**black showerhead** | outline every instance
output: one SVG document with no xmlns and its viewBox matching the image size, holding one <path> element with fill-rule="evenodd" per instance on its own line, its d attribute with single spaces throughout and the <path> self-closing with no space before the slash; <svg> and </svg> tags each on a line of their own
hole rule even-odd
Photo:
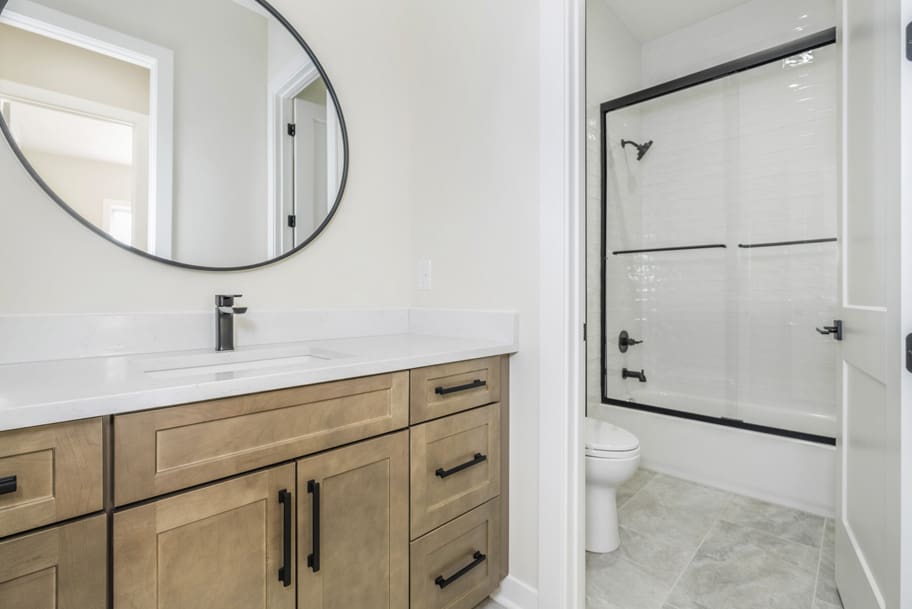
<svg viewBox="0 0 912 609">
<path fill-rule="evenodd" d="M 637 151 L 637 159 L 638 161 L 642 160 L 652 146 L 654 142 L 651 140 L 643 144 L 639 144 L 631 140 L 621 140 L 622 149 L 628 145 L 635 147 Z"/>
</svg>

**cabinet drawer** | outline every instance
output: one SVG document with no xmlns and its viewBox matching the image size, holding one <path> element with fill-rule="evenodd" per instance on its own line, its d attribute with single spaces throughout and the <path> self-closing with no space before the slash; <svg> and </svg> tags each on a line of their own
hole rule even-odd
<svg viewBox="0 0 912 609">
<path fill-rule="evenodd" d="M 410 544 L 411 546 L 411 606 L 416 609 L 472 609 L 484 600 L 499 584 L 500 560 L 500 515 L 499 500 L 495 499 Z"/>
<path fill-rule="evenodd" d="M 0 433 L 0 538 L 9 535 L 101 510 L 103 506 L 103 476 L 102 421 L 97 418 L 87 420 L 4 432 Z"/>
<path fill-rule="evenodd" d="M 501 391 L 500 356 L 474 360 L 417 369 L 411 372 L 411 423 L 414 424 L 452 414 L 487 404 L 500 401 Z"/>
<path fill-rule="evenodd" d="M 107 528 L 105 515 L 98 516 L 0 542 L 0 607 L 27 609 L 50 608 L 73 609 L 105 609 L 107 598 Z"/>
<path fill-rule="evenodd" d="M 419 425 L 411 429 L 411 532 L 414 539 L 499 495 L 501 470 L 500 429 L 501 405 L 493 404 L 488 406 Z"/>
<path fill-rule="evenodd" d="M 408 372 L 402 372 L 218 400 L 115 417 L 115 504 L 121 505 L 240 473 L 406 427 L 408 423 Z"/>
</svg>

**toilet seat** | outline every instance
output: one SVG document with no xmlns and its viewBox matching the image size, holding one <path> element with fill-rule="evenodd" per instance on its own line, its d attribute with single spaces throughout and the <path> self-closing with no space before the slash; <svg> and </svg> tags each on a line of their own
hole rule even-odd
<svg viewBox="0 0 912 609">
<path fill-rule="evenodd" d="M 639 456 L 639 441 L 634 434 L 615 425 L 602 421 L 590 420 L 585 448 L 586 457 L 605 459 L 625 459 Z"/>
</svg>

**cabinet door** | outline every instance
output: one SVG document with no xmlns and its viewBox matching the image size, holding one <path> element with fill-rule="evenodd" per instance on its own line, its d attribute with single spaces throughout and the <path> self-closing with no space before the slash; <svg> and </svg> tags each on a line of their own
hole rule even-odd
<svg viewBox="0 0 912 609">
<path fill-rule="evenodd" d="M 408 609 L 409 498 L 408 431 L 393 435 L 367 441 L 298 462 L 298 521 L 299 609 Z"/>
<path fill-rule="evenodd" d="M 293 609 L 295 605 L 293 558 L 294 526 L 292 493 L 295 485 L 294 465 L 290 464 L 239 477 L 116 513 L 114 517 L 114 609 L 171 609 L 194 608 L 243 609 Z"/>
<path fill-rule="evenodd" d="M 62 526 L 0 542 L 0 607 L 14 609 L 106 609 L 106 565 L 107 531 L 105 515 L 100 515 Z"/>
</svg>

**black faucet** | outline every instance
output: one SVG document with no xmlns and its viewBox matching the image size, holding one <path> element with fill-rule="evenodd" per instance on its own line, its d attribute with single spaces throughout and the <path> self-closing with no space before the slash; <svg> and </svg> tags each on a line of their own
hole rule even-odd
<svg viewBox="0 0 912 609">
<path fill-rule="evenodd" d="M 244 314 L 248 311 L 247 307 L 234 307 L 235 299 L 243 297 L 241 295 L 216 295 L 215 299 L 216 307 L 216 351 L 233 351 L 235 348 L 234 342 L 235 338 L 234 321 L 234 316 Z"/>
<path fill-rule="evenodd" d="M 623 368 L 622 373 L 622 379 L 634 378 L 638 379 L 642 383 L 646 383 L 647 381 L 646 375 L 644 369 L 638 372 L 632 371 L 626 368 Z"/>
</svg>

